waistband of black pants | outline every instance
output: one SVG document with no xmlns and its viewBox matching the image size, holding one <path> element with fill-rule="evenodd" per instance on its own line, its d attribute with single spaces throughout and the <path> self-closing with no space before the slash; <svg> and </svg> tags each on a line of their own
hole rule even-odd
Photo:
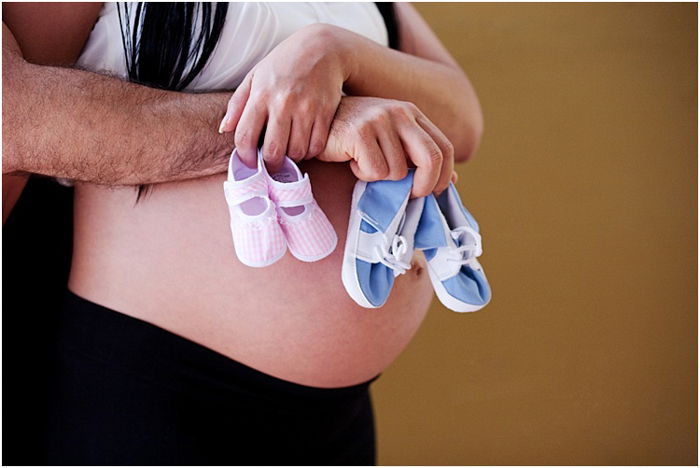
<svg viewBox="0 0 700 468">
<path fill-rule="evenodd" d="M 255 369 L 208 348 L 148 322 L 113 310 L 85 299 L 71 292 L 67 292 L 59 323 L 59 347 L 79 352 L 83 356 L 98 360 L 109 366 L 114 366 L 144 375 L 153 380 L 183 388 L 205 386 L 210 390 L 229 391 L 247 391 L 259 396 L 266 395 L 275 399 L 286 397 L 311 401 L 334 400 L 338 398 L 352 398 L 364 395 L 370 386 L 381 374 L 365 382 L 355 385 L 336 388 L 314 387 L 295 383 L 278 378 Z"/>
</svg>

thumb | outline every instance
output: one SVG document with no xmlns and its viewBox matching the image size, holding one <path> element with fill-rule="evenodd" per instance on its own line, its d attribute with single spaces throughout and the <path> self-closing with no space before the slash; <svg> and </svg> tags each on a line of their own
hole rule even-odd
<svg viewBox="0 0 700 468">
<path fill-rule="evenodd" d="M 240 119 L 250 94 L 251 84 L 251 80 L 248 75 L 242 84 L 235 90 L 228 103 L 226 112 L 219 126 L 218 130 L 219 134 L 234 131 Z"/>
<path fill-rule="evenodd" d="M 338 131 L 336 127 L 332 125 L 324 148 L 316 158 L 322 161 L 329 162 L 345 162 L 354 159 L 348 150 L 348 146 L 343 135 Z"/>
</svg>

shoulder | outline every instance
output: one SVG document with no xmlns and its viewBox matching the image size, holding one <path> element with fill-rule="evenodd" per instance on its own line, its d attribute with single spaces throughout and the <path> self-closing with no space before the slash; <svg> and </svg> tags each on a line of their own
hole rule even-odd
<svg viewBox="0 0 700 468">
<path fill-rule="evenodd" d="M 457 63 L 435 33 L 430 26 L 423 18 L 411 3 L 400 3 L 398 2 L 394 4 L 399 38 L 399 49 L 404 52 L 417 56 L 448 65 L 452 67 L 459 68 Z"/>
<path fill-rule="evenodd" d="M 103 2 L 81 3 L 58 2 L 54 3 L 43 2 L 39 3 L 10 3 L 4 2 L 2 6 L 3 21 L 12 32 L 22 50 L 24 56 L 28 61 L 39 64 L 46 64 L 70 66 L 75 62 L 100 14 Z"/>
</svg>

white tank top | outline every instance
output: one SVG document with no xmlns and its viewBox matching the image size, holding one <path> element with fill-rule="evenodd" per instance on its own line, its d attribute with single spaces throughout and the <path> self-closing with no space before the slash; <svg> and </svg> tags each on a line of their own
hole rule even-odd
<svg viewBox="0 0 700 468">
<path fill-rule="evenodd" d="M 374 3 L 242 3 L 230 2 L 224 26 L 215 50 L 200 73 L 185 89 L 191 91 L 231 90 L 239 85 L 249 70 L 270 52 L 279 43 L 304 26 L 316 23 L 327 23 L 347 29 L 384 45 L 388 43 L 387 32 L 383 19 Z M 105 2 L 99 17 L 77 62 L 80 68 L 100 73 L 105 73 L 127 80 L 128 76 L 116 2 Z"/>
</svg>

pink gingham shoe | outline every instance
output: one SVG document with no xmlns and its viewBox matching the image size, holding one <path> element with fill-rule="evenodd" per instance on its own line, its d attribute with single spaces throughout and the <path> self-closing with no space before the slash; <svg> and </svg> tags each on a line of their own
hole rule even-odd
<svg viewBox="0 0 700 468">
<path fill-rule="evenodd" d="M 332 253 L 337 244 L 337 236 L 333 227 L 313 197 L 309 178 L 307 174 L 302 175 L 295 162 L 286 156 L 280 171 L 268 175 L 269 190 L 270 196 L 277 207 L 278 217 L 287 241 L 290 252 L 298 259 L 307 262 L 313 262 L 321 259 Z"/>
<path fill-rule="evenodd" d="M 253 267 L 264 267 L 272 264 L 278 260 L 285 254 L 287 246 L 284 234 L 278 222 L 276 210 L 268 195 L 268 180 L 262 160 L 258 158 L 257 169 L 249 168 L 240 159 L 238 153 L 234 150 L 230 159 L 228 171 L 228 179 L 223 183 L 225 196 L 229 209 L 231 221 L 230 225 L 235 249 L 238 258 L 243 264 Z"/>
</svg>

